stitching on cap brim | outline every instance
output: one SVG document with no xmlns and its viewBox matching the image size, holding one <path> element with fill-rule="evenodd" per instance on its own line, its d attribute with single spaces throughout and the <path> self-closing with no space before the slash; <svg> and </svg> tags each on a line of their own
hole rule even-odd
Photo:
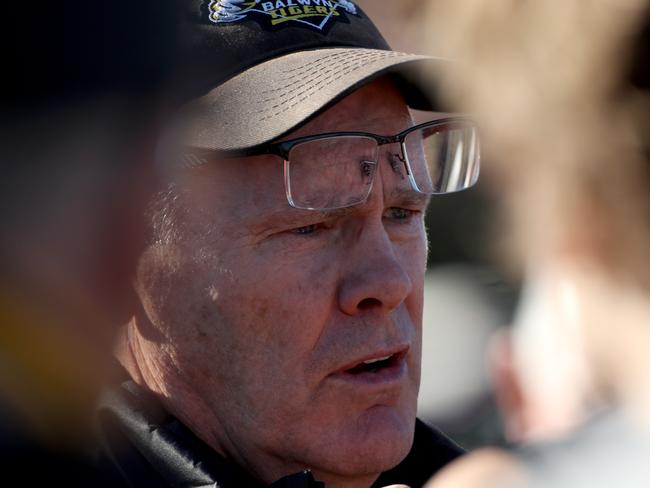
<svg viewBox="0 0 650 488">
<path fill-rule="evenodd" d="M 390 51 L 350 48 L 333 48 L 294 53 L 260 64 L 229 80 L 192 104 L 192 116 L 186 142 L 192 146 L 218 151 L 235 151 L 257 146 L 281 137 L 328 107 L 358 87 L 387 72 L 396 71 L 408 64 L 430 62 L 446 63 L 445 60 Z M 432 87 L 421 87 L 422 92 L 433 91 Z"/>
</svg>

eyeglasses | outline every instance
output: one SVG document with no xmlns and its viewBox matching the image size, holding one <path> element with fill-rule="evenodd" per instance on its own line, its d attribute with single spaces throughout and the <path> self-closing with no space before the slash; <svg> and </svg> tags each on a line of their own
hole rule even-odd
<svg viewBox="0 0 650 488">
<path fill-rule="evenodd" d="M 400 154 L 389 154 L 389 162 L 393 171 L 398 174 L 405 173 L 414 192 L 430 195 L 451 193 L 469 188 L 477 182 L 480 166 L 480 153 L 477 126 L 472 120 L 462 117 L 454 117 L 432 121 L 417 125 L 392 136 L 386 136 L 363 132 L 335 132 L 303 137 L 263 146 L 246 155 L 273 154 L 284 158 L 284 177 L 286 196 L 289 204 L 297 209 L 316 210 L 333 210 L 352 206 L 364 202 L 370 194 L 379 163 L 379 147 L 393 143 L 400 143 Z"/>
</svg>

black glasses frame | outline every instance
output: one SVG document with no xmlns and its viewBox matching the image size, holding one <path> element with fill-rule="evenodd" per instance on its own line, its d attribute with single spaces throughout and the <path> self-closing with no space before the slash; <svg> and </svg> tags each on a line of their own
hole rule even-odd
<svg viewBox="0 0 650 488">
<path fill-rule="evenodd" d="M 313 210 L 313 208 L 300 206 L 293 201 L 290 189 L 289 175 L 290 153 L 292 149 L 301 144 L 320 140 L 347 137 L 356 137 L 374 140 L 379 146 L 395 143 L 399 143 L 402 155 L 399 159 L 404 165 L 412 187 L 416 192 L 428 194 L 436 194 L 422 191 L 419 187 L 413 176 L 406 152 L 405 143 L 407 136 L 416 131 L 429 128 L 439 128 L 441 133 L 448 126 L 455 124 L 461 124 L 466 128 L 478 130 L 476 122 L 471 118 L 463 116 L 454 116 L 425 122 L 406 129 L 394 135 L 383 135 L 359 131 L 345 131 L 329 132 L 306 136 L 284 141 L 266 144 L 256 147 L 233 151 L 213 151 L 187 147 L 189 151 L 183 154 L 185 163 L 188 167 L 204 164 L 207 160 L 202 156 L 213 157 L 223 157 L 227 158 L 266 155 L 276 155 L 284 160 L 285 168 L 285 189 L 288 202 L 292 207 Z"/>
<path fill-rule="evenodd" d="M 323 133 L 310 136 L 305 136 L 285 141 L 263 145 L 252 152 L 246 152 L 250 156 L 269 154 L 276 155 L 286 160 L 289 158 L 290 151 L 297 145 L 322 139 L 341 137 L 352 137 L 354 136 L 374 139 L 379 146 L 394 143 L 404 143 L 407 136 L 413 132 L 421 129 L 439 127 L 442 129 L 447 125 L 455 123 L 463 123 L 475 128 L 477 125 L 473 119 L 466 117 L 448 117 L 450 118 L 439 119 L 419 124 L 409 128 L 394 135 L 382 135 L 366 132 L 355 131 L 331 132 Z"/>
<path fill-rule="evenodd" d="M 425 122 L 411 127 L 394 135 L 383 135 L 359 131 L 345 131 L 329 132 L 306 136 L 279 142 L 265 144 L 255 147 L 237 150 L 216 151 L 188 146 L 183 154 L 189 167 L 206 162 L 208 158 L 212 156 L 228 158 L 254 156 L 270 154 L 275 155 L 287 160 L 292 149 L 299 144 L 323 139 L 339 137 L 362 137 L 374 139 L 380 146 L 393 143 L 403 144 L 409 134 L 420 129 L 438 127 L 442 129 L 447 125 L 455 123 L 464 123 L 477 130 L 477 124 L 474 119 L 462 116 L 456 116 Z"/>
</svg>

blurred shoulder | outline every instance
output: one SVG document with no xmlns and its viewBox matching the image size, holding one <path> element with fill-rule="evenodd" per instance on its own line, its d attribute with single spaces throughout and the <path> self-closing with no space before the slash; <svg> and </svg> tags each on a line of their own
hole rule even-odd
<svg viewBox="0 0 650 488">
<path fill-rule="evenodd" d="M 426 484 L 426 488 L 501 487 L 511 487 L 526 486 L 526 477 L 524 467 L 516 458 L 504 450 L 496 448 L 484 448 L 463 456 L 446 466 L 439 472 Z"/>
</svg>

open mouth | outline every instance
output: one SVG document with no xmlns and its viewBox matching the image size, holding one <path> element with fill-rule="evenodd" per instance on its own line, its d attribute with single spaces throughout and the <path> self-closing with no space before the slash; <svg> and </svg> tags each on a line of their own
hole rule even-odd
<svg viewBox="0 0 650 488">
<path fill-rule="evenodd" d="M 400 391 L 408 377 L 408 368 L 407 359 L 410 347 L 406 345 L 399 348 L 395 347 L 390 350 L 379 351 L 358 358 L 330 375 L 333 381 L 337 381 L 341 384 L 348 386 L 353 385 L 357 392 L 376 392 L 387 390 Z"/>
<path fill-rule="evenodd" d="M 404 354 L 394 354 L 382 357 L 370 359 L 362 362 L 349 369 L 344 372 L 346 373 L 355 375 L 363 373 L 377 373 L 383 370 L 391 367 L 397 365 L 403 355 Z"/>
</svg>

